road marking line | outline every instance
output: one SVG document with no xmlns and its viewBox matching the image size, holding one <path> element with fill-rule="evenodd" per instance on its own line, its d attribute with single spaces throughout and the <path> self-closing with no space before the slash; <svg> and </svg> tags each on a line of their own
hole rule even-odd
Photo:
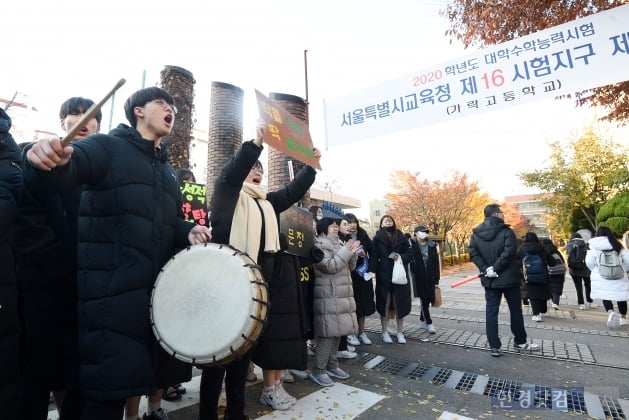
<svg viewBox="0 0 629 420">
<path fill-rule="evenodd" d="M 296 404 L 289 410 L 281 411 L 277 410 L 256 419 L 257 420 L 308 419 L 312 419 L 323 418 L 327 420 L 336 419 L 350 420 L 356 417 L 384 398 L 383 395 L 378 394 L 358 388 L 336 382 L 333 386 L 321 389 L 297 400 Z"/>
</svg>

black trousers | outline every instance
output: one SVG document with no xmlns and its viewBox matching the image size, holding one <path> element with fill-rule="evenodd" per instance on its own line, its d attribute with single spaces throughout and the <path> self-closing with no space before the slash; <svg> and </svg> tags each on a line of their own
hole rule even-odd
<svg viewBox="0 0 629 420">
<path fill-rule="evenodd" d="M 89 399 L 84 402 L 81 418 L 83 420 L 119 420 L 123 418 L 126 399 L 112 400 L 105 401 L 89 400 Z"/>
<path fill-rule="evenodd" d="M 547 300 L 535 299 L 529 299 L 533 315 L 539 315 L 540 313 L 544 314 L 548 312 Z"/>
<path fill-rule="evenodd" d="M 250 356 L 249 354 L 244 357 L 231 363 L 225 367 L 218 367 L 204 368 L 201 376 L 200 389 L 199 416 L 199 420 L 218 420 L 218 404 L 219 396 L 221 391 L 223 378 L 225 377 L 226 395 L 227 399 L 226 418 L 233 420 L 241 420 L 245 418 L 244 412 L 245 402 L 245 387 L 247 374 L 250 361 Z"/>
</svg>

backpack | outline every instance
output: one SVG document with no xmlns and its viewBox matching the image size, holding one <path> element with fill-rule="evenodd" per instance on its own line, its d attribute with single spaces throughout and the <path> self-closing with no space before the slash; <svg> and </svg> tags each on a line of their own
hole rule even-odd
<svg viewBox="0 0 629 420">
<path fill-rule="evenodd" d="M 585 262 L 585 258 L 587 251 L 587 247 L 585 241 L 580 240 L 578 241 L 574 241 L 572 247 L 568 256 L 568 267 L 573 269 L 580 270 L 587 268 Z"/>
<path fill-rule="evenodd" d="M 547 277 L 547 265 L 539 254 L 526 253 L 522 261 L 524 279 L 527 284 L 534 284 L 541 285 L 546 283 Z"/>
<path fill-rule="evenodd" d="M 554 266 L 549 266 L 547 267 L 549 276 L 550 275 L 561 275 L 565 274 L 566 270 L 565 264 L 564 263 L 561 257 L 555 252 L 551 254 L 556 261 L 556 265 Z"/>
<path fill-rule="evenodd" d="M 618 253 L 614 250 L 604 250 L 599 254 L 598 261 L 599 274 L 605 279 L 610 280 L 616 280 L 624 278 L 624 270 L 621 263 Z"/>
</svg>

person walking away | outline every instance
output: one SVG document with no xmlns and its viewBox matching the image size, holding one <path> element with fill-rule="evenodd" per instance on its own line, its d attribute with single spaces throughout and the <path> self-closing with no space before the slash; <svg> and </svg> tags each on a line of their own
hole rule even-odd
<svg viewBox="0 0 629 420">
<path fill-rule="evenodd" d="M 12 121 L 6 112 L 0 107 L 0 356 L 0 412 L 3 418 L 12 419 L 18 418 L 18 396 L 20 373 L 20 329 L 18 313 L 18 292 L 16 278 L 14 270 L 14 256 L 7 239 L 9 230 L 17 215 L 17 207 L 22 191 L 22 175 L 19 163 L 20 159 L 19 150 L 10 132 Z"/>
<path fill-rule="evenodd" d="M 543 314 L 548 313 L 547 301 L 552 297 L 549 286 L 548 266 L 554 266 L 557 264 L 555 259 L 544 247 L 537 236 L 534 232 L 527 232 L 524 237 L 524 241 L 517 250 L 516 257 L 519 265 L 522 269 L 522 273 L 524 281 L 521 287 L 522 297 L 529 300 L 532 312 L 532 320 L 535 322 L 543 322 Z"/>
<path fill-rule="evenodd" d="M 567 261 L 569 273 L 573 280 L 577 295 L 577 302 L 579 306 L 579 310 L 584 310 L 587 308 L 596 308 L 597 306 L 591 297 L 591 286 L 590 271 L 585 262 L 585 257 L 587 253 L 588 245 L 579 232 L 575 232 L 566 245 Z M 585 290 L 585 300 L 584 297 L 584 288 Z"/>
<path fill-rule="evenodd" d="M 374 237 L 373 242 L 376 253 L 376 285 L 375 289 L 376 303 L 376 309 L 380 316 L 383 342 L 389 344 L 393 343 L 387 328 L 389 307 L 395 311 L 397 322 L 397 340 L 399 344 L 405 344 L 406 340 L 403 333 L 403 318 L 410 313 L 411 307 L 410 285 L 408 283 L 403 285 L 392 283 L 392 276 L 395 262 L 400 258 L 405 266 L 410 260 L 410 249 L 408 241 L 404 234 L 397 228 L 394 219 L 389 215 L 384 215 L 380 221 L 380 227 Z"/>
<path fill-rule="evenodd" d="M 497 203 L 487 205 L 484 209 L 484 221 L 472 230 L 472 235 L 468 249 L 471 260 L 484 275 L 481 278 L 481 284 L 485 290 L 486 312 L 486 332 L 492 356 L 497 357 L 502 356 L 502 345 L 499 334 L 498 325 L 498 317 L 502 296 L 507 300 L 510 316 L 510 327 L 514 336 L 515 348 L 519 350 L 539 350 L 540 345 L 528 342 L 522 314 L 520 285 L 522 281 L 522 275 L 516 259 L 517 245 L 516 235 L 510 227 L 504 223 L 504 214 Z"/>
<path fill-rule="evenodd" d="M 336 354 L 341 336 L 355 334 L 358 328 L 356 316 L 356 309 L 350 272 L 355 269 L 360 242 L 352 239 L 347 240 L 343 245 L 338 237 L 339 227 L 336 219 L 325 217 L 318 222 L 317 227 L 318 236 L 315 240 L 315 246 L 323 252 L 323 259 L 314 265 L 315 271 L 314 301 L 313 305 L 315 334 L 317 343 L 312 370 L 309 376 L 314 382 L 322 386 L 331 386 L 335 383 L 330 377 L 341 379 L 348 379 L 350 375 L 338 367 L 338 361 Z"/>
<path fill-rule="evenodd" d="M 627 318 L 627 302 L 629 298 L 629 281 L 627 274 L 629 267 L 629 252 L 625 249 L 612 232 L 609 227 L 599 226 L 593 238 L 588 241 L 589 249 L 585 261 L 591 273 L 592 290 L 591 294 L 593 299 L 602 299 L 604 307 L 608 314 L 607 325 L 610 329 L 619 326 L 629 325 Z M 620 318 L 613 308 L 613 300 L 617 302 Z"/>
<path fill-rule="evenodd" d="M 560 299 L 563 293 L 563 288 L 565 280 L 566 267 L 564 257 L 550 239 L 545 238 L 540 241 L 546 250 L 555 260 L 556 264 L 548 267 L 549 281 L 549 286 L 552 297 L 552 306 L 554 310 L 559 310 Z"/>
<path fill-rule="evenodd" d="M 420 297 L 421 309 L 420 326 L 424 326 L 431 335 L 437 332 L 430 316 L 429 306 L 434 303 L 435 295 L 435 288 L 439 288 L 440 272 L 439 256 L 436 243 L 428 238 L 429 230 L 425 225 L 420 225 L 415 227 L 414 232 L 414 237 L 411 241 L 411 258 L 410 265 L 411 277 L 414 283 L 414 289 L 415 297 Z"/>
</svg>

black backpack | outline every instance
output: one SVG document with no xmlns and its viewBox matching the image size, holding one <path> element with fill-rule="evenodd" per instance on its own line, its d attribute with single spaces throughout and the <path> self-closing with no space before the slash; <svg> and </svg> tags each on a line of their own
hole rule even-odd
<svg viewBox="0 0 629 420">
<path fill-rule="evenodd" d="M 568 267 L 572 269 L 581 270 L 586 268 L 585 259 L 587 252 L 587 246 L 584 240 L 578 240 L 573 242 L 573 245 L 568 256 Z"/>
<path fill-rule="evenodd" d="M 561 275 L 565 274 L 566 270 L 565 264 L 564 263 L 562 259 L 559 255 L 558 253 L 554 252 L 552 255 L 556 262 L 556 266 L 548 266 L 548 271 L 549 275 Z"/>
<path fill-rule="evenodd" d="M 545 284 L 547 279 L 547 266 L 545 262 L 539 254 L 530 253 L 526 253 L 522 261 L 523 268 L 522 268 L 524 279 L 527 284 L 539 284 L 537 285 Z"/>
</svg>

